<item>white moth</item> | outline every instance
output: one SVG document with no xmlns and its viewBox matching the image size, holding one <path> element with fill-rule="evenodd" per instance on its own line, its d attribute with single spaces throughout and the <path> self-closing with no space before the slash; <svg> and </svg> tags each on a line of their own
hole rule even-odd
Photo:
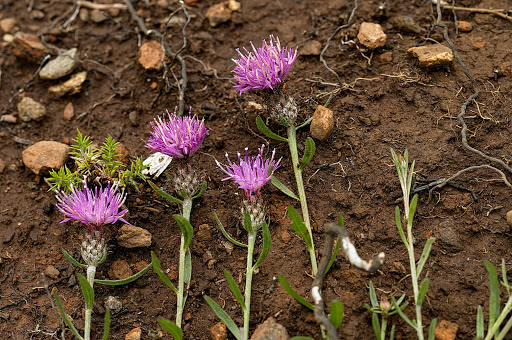
<svg viewBox="0 0 512 340">
<path fill-rule="evenodd" d="M 147 158 L 142 163 L 150 167 L 145 169 L 141 172 L 145 175 L 152 175 L 154 179 L 158 178 L 165 170 L 171 162 L 173 158 L 160 152 L 156 152 L 152 154 Z"/>
</svg>

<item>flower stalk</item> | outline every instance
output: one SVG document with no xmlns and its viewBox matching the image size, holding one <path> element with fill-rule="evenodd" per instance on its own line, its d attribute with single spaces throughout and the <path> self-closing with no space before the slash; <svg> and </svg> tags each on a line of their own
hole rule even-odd
<svg viewBox="0 0 512 340">
<path fill-rule="evenodd" d="M 184 234 L 182 232 L 181 237 L 180 245 L 179 262 L 179 274 L 177 302 L 176 325 L 181 327 L 183 311 L 184 311 L 184 306 L 188 293 L 190 279 L 186 280 L 186 270 L 187 272 L 186 264 L 187 266 L 186 259 L 187 253 L 190 253 L 190 249 L 187 247 L 186 249 L 186 242 Z M 192 206 L 192 198 L 185 198 L 183 201 L 183 211 L 182 216 L 188 221 L 190 221 L 190 218 Z M 192 271 L 191 264 L 192 263 L 188 263 L 188 271 L 191 272 Z M 185 284 L 188 286 L 185 288 Z"/>
</svg>

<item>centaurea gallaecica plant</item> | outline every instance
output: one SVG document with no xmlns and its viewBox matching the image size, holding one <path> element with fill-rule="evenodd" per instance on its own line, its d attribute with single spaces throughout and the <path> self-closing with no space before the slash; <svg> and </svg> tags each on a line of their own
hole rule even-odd
<svg viewBox="0 0 512 340">
<path fill-rule="evenodd" d="M 270 138 L 288 143 L 299 196 L 298 197 L 274 177 L 271 182 L 286 194 L 300 201 L 302 212 L 302 219 L 293 217 L 299 216 L 293 207 L 289 207 L 289 214 L 292 219 L 292 227 L 305 241 L 310 257 L 313 275 L 317 274 L 317 263 L 314 244 L 302 174 L 303 170 L 313 157 L 316 148 L 313 139 L 308 137 L 306 141 L 304 155 L 301 163 L 299 163 L 296 131 L 309 124 L 311 119 L 298 126 L 296 124 L 298 111 L 296 103 L 292 96 L 289 96 L 283 82 L 291 67 L 298 56 L 297 51 L 287 47 L 282 48 L 278 38 L 271 35 L 269 44 L 264 40 L 261 48 L 255 48 L 252 42 L 253 51 L 244 50 L 245 54 L 238 49 L 239 59 L 233 59 L 236 65 L 233 71 L 236 84 L 234 87 L 241 92 L 248 90 L 262 90 L 271 117 L 278 123 L 287 128 L 287 138 L 278 135 L 270 130 L 259 116 L 256 122 L 260 131 Z"/>
<path fill-rule="evenodd" d="M 109 182 L 107 187 L 96 187 L 92 189 L 88 187 L 86 178 L 84 177 L 82 190 L 78 190 L 71 184 L 71 193 L 60 192 L 56 197 L 59 202 L 56 205 L 59 211 L 67 217 L 61 223 L 73 220 L 83 223 L 87 227 L 88 232 L 81 246 L 81 255 L 86 264 L 82 264 L 75 260 L 63 249 L 63 254 L 71 263 L 79 267 L 86 268 L 87 278 L 78 273 L 77 277 L 82 289 L 86 304 L 85 315 L 84 337 L 80 335 L 64 311 L 57 295 L 53 294 L 57 305 L 66 323 L 76 338 L 90 340 L 91 318 L 94 299 L 94 293 L 93 286 L 95 282 L 110 285 L 117 285 L 129 283 L 137 279 L 149 269 L 150 265 L 138 273 L 124 280 L 95 280 L 96 267 L 105 261 L 107 252 L 106 244 L 102 234 L 105 224 L 113 224 L 119 221 L 129 224 L 123 217 L 129 210 L 121 208 L 127 198 L 123 188 L 119 193 L 117 181 L 113 185 Z M 108 309 L 105 318 L 105 339 L 108 335 L 110 320 L 110 313 Z"/>
<path fill-rule="evenodd" d="M 226 153 L 228 165 L 217 164 L 224 173 L 229 176 L 222 180 L 233 179 L 245 193 L 246 198 L 241 209 L 244 228 L 248 234 L 248 240 L 246 244 L 237 241 L 229 235 L 216 215 L 214 215 L 222 232 L 229 241 L 238 246 L 247 248 L 247 257 L 245 291 L 243 297 L 236 282 L 228 271 L 224 270 L 225 277 L 233 294 L 244 311 L 244 324 L 241 331 L 225 311 L 208 296 L 203 297 L 215 313 L 226 325 L 237 340 L 249 339 L 249 326 L 251 297 L 252 277 L 254 272 L 261 264 L 268 254 L 271 244 L 271 239 L 268 224 L 265 218 L 264 204 L 260 194 L 263 186 L 270 181 L 274 172 L 279 166 L 281 159 L 275 160 L 275 149 L 270 159 L 263 159 L 264 146 L 261 146 L 256 157 L 250 157 L 246 148 L 244 158 L 238 153 L 238 163 L 232 162 Z M 261 229 L 263 236 L 262 250 L 257 261 L 253 264 L 253 255 L 257 234 Z"/>
<path fill-rule="evenodd" d="M 145 146 L 154 152 L 160 152 L 170 157 L 183 159 L 186 164 L 184 168 L 179 168 L 173 179 L 175 190 L 183 199 L 175 198 L 149 181 L 152 188 L 163 197 L 182 206 L 182 214 L 173 216 L 181 230 L 181 239 L 179 261 L 179 272 L 178 287 L 176 288 L 162 271 L 158 259 L 152 254 L 153 268 L 164 282 L 177 294 L 177 307 L 175 325 L 166 319 L 159 320 L 163 327 L 173 335 L 182 336 L 181 326 L 183 312 L 190 284 L 192 267 L 191 256 L 189 247 L 193 236 L 193 228 L 190 222 L 190 218 L 193 200 L 202 196 L 206 189 L 206 182 L 202 182 L 197 174 L 187 162 L 200 147 L 208 131 L 204 125 L 204 120 L 200 120 L 194 115 L 178 117 L 175 110 L 174 114 L 167 113 L 167 119 L 160 117 L 153 122 L 151 134 Z"/>
</svg>

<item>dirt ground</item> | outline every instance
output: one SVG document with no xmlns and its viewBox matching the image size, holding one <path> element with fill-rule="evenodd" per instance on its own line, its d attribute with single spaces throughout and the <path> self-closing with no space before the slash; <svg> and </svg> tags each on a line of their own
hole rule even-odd
<svg viewBox="0 0 512 340">
<path fill-rule="evenodd" d="M 345 306 L 345 318 L 338 338 L 374 339 L 370 313 L 362 306 L 369 302 L 368 283 L 372 279 L 379 297 L 405 294 L 413 305 L 407 253 L 394 224 L 394 207 L 402 204 L 400 188 L 390 153 L 390 147 L 401 153 L 407 148 L 416 165 L 417 186 L 425 184 L 427 179 L 446 178 L 469 166 L 489 164 L 501 169 L 510 180 L 512 174 L 503 167 L 463 147 L 459 116 L 461 106 L 473 92 L 472 84 L 457 61 L 436 69 L 421 68 L 407 48 L 434 43 L 425 36 L 447 45 L 440 28 L 429 31 L 438 16 L 428 0 L 359 1 L 352 26 L 341 30 L 332 40 L 323 58 L 339 77 L 327 70 L 317 55 L 300 55 L 285 80 L 300 104 L 301 120 L 310 117 L 318 104 L 324 104 L 331 93 L 335 93 L 329 107 L 335 114 L 335 131 L 325 142 L 317 141 L 317 151 L 304 176 L 317 250 L 323 243 L 322 226 L 342 214 L 351 237 L 364 259 L 383 251 L 387 261 L 376 274 L 367 274 L 350 266 L 341 254 L 324 282 L 325 300 L 339 299 Z M 78 68 L 89 73 L 80 93 L 56 98 L 46 90 L 61 81 L 40 79 L 36 74 L 40 64 L 16 57 L 10 44 L 1 44 L 0 114 L 17 114 L 17 103 L 26 95 L 44 104 L 49 114 L 39 122 L 0 123 L 0 158 L 6 165 L 0 176 L 0 332 L 2 339 L 59 339 L 61 327 L 45 291 L 41 274 L 51 264 L 61 273 L 54 279 L 48 278 L 50 288 L 61 296 L 65 309 L 79 327 L 83 324 L 83 302 L 79 286 L 73 278 L 77 270 L 60 254 L 62 247 L 77 258 L 82 227 L 71 222 L 60 224 L 63 215 L 51 207 L 57 202 L 43 180 L 23 165 L 21 153 L 28 145 L 45 140 L 68 142 L 75 137 L 77 128 L 99 143 L 109 134 L 124 144 L 133 157 L 150 155 L 144 146 L 152 119 L 178 105 L 177 79 L 181 79 L 181 63 L 168 59 L 169 70 L 145 70 L 138 62 L 139 44 L 156 39 L 143 34 L 127 9 L 109 12 L 107 19 L 99 23 L 73 16 L 76 8 L 73 1 L 60 0 L 0 1 L 0 18 L 17 18 L 19 30 L 36 34 L 50 45 L 63 49 L 77 47 L 81 62 Z M 242 313 L 223 278 L 222 269 L 227 269 L 243 283 L 245 249 L 227 249 L 213 217 L 214 210 L 231 234 L 244 239 L 238 216 L 240 195 L 234 183 L 226 182 L 214 162 L 247 148 L 254 151 L 265 143 L 284 160 L 275 175 L 290 188 L 295 186 L 287 144 L 263 138 L 254 124 L 258 111 L 248 102 L 261 102 L 260 96 L 249 91 L 239 96 L 230 80 L 236 48 L 259 44 L 271 34 L 278 35 L 282 44 L 302 50 L 316 40 L 322 48 L 338 26 L 346 24 L 353 7 L 353 1 L 242 0 L 240 9 L 226 22 L 212 28 L 204 14 L 216 1 L 200 0 L 187 6 L 190 22 L 186 28 L 187 47 L 180 53 L 186 64 L 187 85 L 183 104 L 204 120 L 210 132 L 191 164 L 207 176 L 208 190 L 194 205 L 191 220 L 197 231 L 192 244 L 193 275 L 184 324 L 185 339 L 209 339 L 209 329 L 219 321 L 201 297 L 207 294 L 224 307 L 238 324 L 242 324 Z M 474 338 L 477 306 L 488 308 L 488 281 L 483 262 L 487 260 L 498 266 L 504 258 L 509 275 L 512 268 L 511 240 L 505 214 L 512 208 L 511 189 L 504 184 L 497 172 L 484 168 L 465 173 L 441 189 L 421 191 L 413 228 L 418 257 L 428 237 L 438 237 L 423 274 L 431 280 L 423 315 L 427 326 L 432 318 L 453 322 L 459 327 L 457 339 Z M 482 93 L 469 104 L 465 117 L 469 145 L 508 164 L 512 161 L 511 78 L 499 70 L 501 64 L 512 61 L 512 21 L 492 14 L 444 10 L 442 18 L 459 55 Z M 301 239 L 294 234 L 286 214 L 288 204 L 298 204 L 270 185 L 263 189 L 271 222 L 272 250 L 254 279 L 251 333 L 261 321 L 272 315 L 293 336 L 321 337 L 311 312 L 296 302 L 278 285 L 259 305 L 275 274 L 282 273 L 297 291 L 310 300 L 309 256 Z M 106 230 L 110 254 L 98 270 L 97 278 L 108 278 L 108 270 L 115 260 L 126 260 L 134 270 L 150 260 L 150 251 L 155 251 L 164 269 L 177 270 L 179 231 L 171 216 L 179 211 L 176 206 L 157 197 L 146 183 L 139 193 L 130 187 L 127 203 L 130 222 L 153 233 L 151 248 L 127 249 L 118 246 L 115 236 L 120 224 Z M 93 334 L 101 334 L 105 298 L 112 295 L 122 300 L 123 308 L 112 315 L 111 339 L 123 339 L 132 328 L 141 327 L 143 340 L 160 329 L 157 318 L 175 318 L 175 294 L 151 271 L 133 284 L 119 287 L 95 286 L 96 302 L 93 317 Z M 181 5 L 176 1 L 145 1 L 132 3 L 148 28 L 163 33 L 165 20 Z M 385 46 L 372 52 L 360 45 L 356 37 L 361 22 L 380 23 L 388 37 Z M 182 46 L 185 15 L 179 10 L 176 23 L 165 33 L 174 52 Z M 455 4 L 462 7 L 512 9 L 512 1 L 462 0 Z M 396 16 L 409 16 L 423 29 L 416 33 L 404 32 L 391 24 Z M 395 316 L 397 339 L 415 339 L 415 335 L 403 321 Z M 456 21 L 468 21 L 474 26 L 471 32 L 456 32 Z M 71 102 L 76 114 L 70 122 L 63 118 L 64 107 Z M 300 149 L 309 134 L 307 127 L 298 133 Z M 285 133 L 278 126 L 270 124 L 271 129 Z M 412 306 L 405 310 L 412 317 Z"/>
</svg>

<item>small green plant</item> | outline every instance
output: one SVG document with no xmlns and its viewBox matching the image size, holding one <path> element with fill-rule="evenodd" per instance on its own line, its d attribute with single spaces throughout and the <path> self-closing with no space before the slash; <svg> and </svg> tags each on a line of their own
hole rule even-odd
<svg viewBox="0 0 512 340">
<path fill-rule="evenodd" d="M 109 135 L 100 148 L 94 148 L 89 136 L 84 136 L 77 128 L 77 137 L 72 141 L 75 143 L 70 146 L 71 150 L 70 155 L 75 162 L 75 167 L 74 172 L 65 166 L 57 171 L 53 170 L 50 173 L 50 177 L 46 179 L 51 186 L 50 191 L 63 191 L 67 193 L 71 192 L 71 187 L 78 187 L 82 182 L 84 176 L 94 179 L 98 178 L 102 180 L 119 182 L 119 187 L 125 187 L 129 184 L 134 185 L 138 190 L 136 180 L 141 180 L 146 181 L 148 177 L 141 172 L 147 167 L 143 163 L 143 159 L 140 157 L 133 161 L 128 168 L 119 160 L 121 156 L 117 150 L 120 144 Z"/>
<path fill-rule="evenodd" d="M 485 336 L 484 323 L 484 319 L 482 306 L 478 306 L 477 313 L 477 321 L 476 326 L 477 334 L 475 340 L 489 340 L 493 339 L 498 340 L 502 340 L 509 332 L 512 327 L 512 317 L 509 318 L 504 327 L 500 330 L 501 325 L 512 310 L 512 303 L 511 286 L 509 285 L 506 273 L 505 261 L 502 259 L 502 283 L 506 290 L 508 298 L 503 310 L 500 311 L 500 293 L 498 277 L 496 269 L 490 262 L 485 261 L 484 264 L 489 276 L 489 291 L 490 295 L 489 302 L 489 311 L 488 330 Z"/>
<path fill-rule="evenodd" d="M 377 297 L 373 283 L 370 280 L 369 285 L 369 292 L 371 307 L 367 304 L 365 304 L 365 308 L 372 313 L 372 326 L 374 330 L 375 334 L 377 340 L 385 340 L 388 325 L 388 321 L 389 317 L 398 313 L 398 311 L 394 304 L 391 304 L 386 298 L 382 298 L 380 302 Z M 395 303 L 402 312 L 407 306 L 407 303 L 402 304 L 405 298 L 405 293 Z M 389 337 L 390 340 L 394 340 L 395 329 L 395 325 L 392 325 Z M 379 321 L 379 315 L 381 316 Z"/>
<path fill-rule="evenodd" d="M 397 170 L 400 183 L 403 195 L 404 209 L 404 219 L 407 235 L 403 230 L 399 207 L 397 206 L 395 210 L 395 217 L 398 230 L 402 240 L 408 251 L 409 261 L 414 298 L 414 303 L 416 318 L 411 321 L 400 308 L 398 302 L 393 298 L 391 299 L 393 306 L 397 312 L 406 323 L 416 330 L 417 336 L 419 340 L 424 340 L 421 307 L 427 293 L 430 279 L 426 278 L 419 285 L 419 279 L 425 264 L 430 254 L 431 247 L 436 238 L 429 238 L 424 247 L 419 260 L 417 264 L 414 252 L 414 241 L 412 233 L 413 220 L 417 204 L 418 196 L 416 195 L 410 201 L 410 194 L 412 185 L 414 170 L 414 160 L 409 169 L 408 156 L 408 151 L 405 150 L 404 156 L 398 156 L 391 148 L 392 157 Z M 434 332 L 437 322 L 434 318 L 430 324 L 428 335 L 428 339 L 434 339 Z"/>
</svg>

